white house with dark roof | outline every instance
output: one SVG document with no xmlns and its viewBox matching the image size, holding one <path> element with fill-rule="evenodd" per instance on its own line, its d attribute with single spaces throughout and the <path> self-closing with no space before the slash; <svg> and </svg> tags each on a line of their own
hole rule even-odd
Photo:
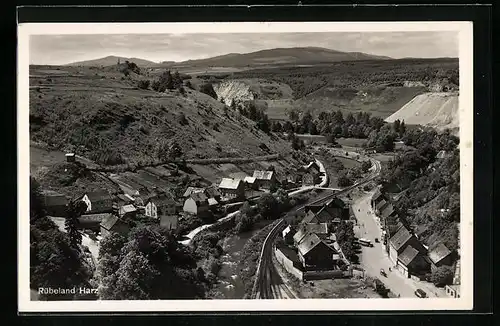
<svg viewBox="0 0 500 326">
<path fill-rule="evenodd" d="M 220 192 L 224 197 L 232 199 L 237 198 L 244 198 L 245 196 L 244 182 L 240 179 L 222 178 L 222 179 L 218 187 Z"/>
<path fill-rule="evenodd" d="M 187 213 L 199 216 L 204 216 L 209 215 L 209 205 L 207 196 L 201 192 L 192 193 L 184 202 L 183 211 Z"/>
<path fill-rule="evenodd" d="M 442 243 L 440 243 L 430 248 L 429 247 L 428 256 L 429 258 L 432 263 L 432 268 L 435 269 L 441 266 L 452 266 L 453 264 L 453 257 L 452 252 Z"/>
<path fill-rule="evenodd" d="M 430 269 L 429 264 L 424 255 L 418 250 L 409 244 L 398 257 L 397 265 L 396 267 L 408 278 L 413 275 L 421 275 L 427 273 Z"/>
<path fill-rule="evenodd" d="M 276 175 L 274 171 L 269 171 L 255 170 L 252 177 L 255 178 L 255 182 L 257 187 L 265 189 L 270 189 L 274 186 L 275 186 L 277 182 Z"/>
<path fill-rule="evenodd" d="M 130 231 L 131 227 L 130 225 L 116 216 L 111 214 L 110 214 L 104 218 L 100 224 L 101 232 L 101 234 L 103 237 L 108 235 L 114 232 L 125 235 Z"/>
<path fill-rule="evenodd" d="M 135 218 L 136 214 L 137 214 L 137 210 L 135 206 L 131 204 L 127 204 L 129 205 L 124 205 L 119 208 L 119 217 L 122 218 Z"/>
<path fill-rule="evenodd" d="M 398 263 L 399 254 L 400 256 L 406 248 L 406 247 L 410 245 L 421 253 L 427 253 L 425 248 L 412 232 L 409 231 L 406 227 L 402 225 L 398 230 L 389 240 L 389 258 L 396 266 Z"/>
<path fill-rule="evenodd" d="M 87 208 L 86 213 L 102 213 L 111 212 L 113 208 L 113 200 L 111 196 L 107 191 L 102 190 L 100 191 L 89 192 L 83 195 L 80 199 L 87 204 Z"/>
<path fill-rule="evenodd" d="M 298 256 L 305 270 L 330 270 L 336 267 L 336 260 L 340 260 L 340 256 L 338 251 L 328 245 L 315 234 L 311 233 L 308 233 L 297 246 Z"/>
</svg>

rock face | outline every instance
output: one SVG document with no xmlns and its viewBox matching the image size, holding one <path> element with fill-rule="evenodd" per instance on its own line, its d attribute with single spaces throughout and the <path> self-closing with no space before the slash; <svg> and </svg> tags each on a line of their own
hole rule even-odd
<svg viewBox="0 0 500 326">
<path fill-rule="evenodd" d="M 457 130 L 459 126 L 458 97 L 458 93 L 455 92 L 451 93 L 441 92 L 439 93 L 425 93 L 417 96 L 410 101 L 399 110 L 387 118 L 385 121 L 391 123 L 398 119 L 402 121 L 404 120 L 407 125 L 415 124 L 430 126 L 440 129 L 448 128 L 453 130 Z"/>
<path fill-rule="evenodd" d="M 218 98 L 219 99 L 223 99 L 226 105 L 230 106 L 235 99 L 238 102 L 242 102 L 256 99 L 255 93 L 250 90 L 251 86 L 241 81 L 229 80 L 213 86 Z"/>
</svg>

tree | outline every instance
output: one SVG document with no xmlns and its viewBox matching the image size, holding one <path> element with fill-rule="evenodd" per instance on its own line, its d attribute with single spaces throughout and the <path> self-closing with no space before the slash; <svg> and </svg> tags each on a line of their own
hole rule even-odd
<svg viewBox="0 0 500 326">
<path fill-rule="evenodd" d="M 201 92 L 210 96 L 215 99 L 217 99 L 217 95 L 214 89 L 212 84 L 210 83 L 205 83 L 200 86 L 200 92 Z"/>
<path fill-rule="evenodd" d="M 41 192 L 40 184 L 36 180 L 36 179 L 30 176 L 30 221 L 33 221 L 39 218 L 45 217 L 46 213 Z"/>
<path fill-rule="evenodd" d="M 442 287 L 443 286 L 452 284 L 454 273 L 453 269 L 451 267 L 447 266 L 440 266 L 434 271 L 432 273 L 430 278 L 431 282 L 438 286 Z"/>
<path fill-rule="evenodd" d="M 191 89 L 195 89 L 194 88 L 191 82 L 191 81 L 187 80 L 185 84 L 186 86 L 187 87 Z"/>
<path fill-rule="evenodd" d="M 318 134 L 317 127 L 315 122 L 311 120 L 309 123 L 308 128 L 309 133 L 312 135 L 316 135 Z"/>
<path fill-rule="evenodd" d="M 293 132 L 293 126 L 291 122 L 289 121 L 285 121 L 285 122 L 283 126 L 283 130 L 288 133 Z"/>
<path fill-rule="evenodd" d="M 268 193 L 260 197 L 257 204 L 259 213 L 264 217 L 262 218 L 268 219 L 277 218 L 278 210 L 278 203 L 276 199 L 272 194 Z"/>
<path fill-rule="evenodd" d="M 258 127 L 264 132 L 267 133 L 269 133 L 270 129 L 270 123 L 266 114 L 262 114 L 262 115 L 257 123 Z"/>
<path fill-rule="evenodd" d="M 353 181 L 344 173 L 342 173 L 338 178 L 337 182 L 339 187 L 345 187 L 349 186 L 353 184 Z"/>
<path fill-rule="evenodd" d="M 148 80 L 139 80 L 138 83 L 138 87 L 141 89 L 148 89 L 150 84 L 150 81 Z"/>
<path fill-rule="evenodd" d="M 406 126 L 404 120 L 400 123 L 399 130 L 400 137 L 401 137 L 405 134 L 406 130 Z"/>
<path fill-rule="evenodd" d="M 335 135 L 331 133 L 329 134 L 327 134 L 326 139 L 327 142 L 331 144 L 335 144 L 337 143 L 336 140 Z"/>
<path fill-rule="evenodd" d="M 295 123 L 299 121 L 299 115 L 297 111 L 298 110 L 293 109 L 291 110 L 290 110 L 288 114 L 289 118 L 290 121 Z"/>
<path fill-rule="evenodd" d="M 181 112 L 178 117 L 178 119 L 179 123 L 183 126 L 188 124 L 189 123 L 184 113 L 185 112 Z"/>
<path fill-rule="evenodd" d="M 309 127 L 311 122 L 313 122 L 313 118 L 312 114 L 308 111 L 302 116 L 301 123 L 302 128 L 303 128 L 307 130 Z"/>
<path fill-rule="evenodd" d="M 178 71 L 176 71 L 172 77 L 172 88 L 181 88 L 183 84 L 183 81 Z"/>
<path fill-rule="evenodd" d="M 363 161 L 361 167 L 361 168 L 364 173 L 368 172 L 372 165 L 371 161 L 367 160 L 368 161 Z"/>
<path fill-rule="evenodd" d="M 67 215 L 65 221 L 65 228 L 69 238 L 70 244 L 74 249 L 79 250 L 79 246 L 82 240 L 82 236 L 78 229 L 79 221 L 80 216 L 87 210 L 87 204 L 80 200 L 75 201 L 70 201 L 67 208 Z"/>
<path fill-rule="evenodd" d="M 182 156 L 183 154 L 179 144 L 175 141 L 169 146 L 168 152 L 168 156 L 173 160 L 174 160 Z"/>
<path fill-rule="evenodd" d="M 401 123 L 399 119 L 395 120 L 393 124 L 393 128 L 394 132 L 399 134 L 401 129 L 400 128 Z"/>
</svg>

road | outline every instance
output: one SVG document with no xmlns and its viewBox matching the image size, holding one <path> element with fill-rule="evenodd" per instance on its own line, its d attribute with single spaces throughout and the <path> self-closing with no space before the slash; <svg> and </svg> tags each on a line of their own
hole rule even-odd
<svg viewBox="0 0 500 326">
<path fill-rule="evenodd" d="M 403 297 L 415 298 L 415 289 L 420 288 L 426 292 L 429 297 L 440 297 L 444 296 L 441 289 L 438 289 L 429 283 L 415 281 L 406 277 L 399 271 L 394 268 L 394 264 L 390 260 L 383 247 L 382 243 L 375 243 L 373 239 L 377 238 L 381 239 L 381 229 L 371 208 L 370 201 L 373 193 L 369 193 L 356 201 L 353 205 L 353 211 L 359 224 L 354 229 L 357 237 L 371 240 L 375 247 L 362 247 L 362 252 L 360 262 L 367 275 L 373 277 L 379 278 L 391 291 Z M 380 269 L 384 269 L 388 277 L 380 276 Z M 389 273 L 389 267 L 393 269 Z"/>
<path fill-rule="evenodd" d="M 280 222 L 277 227 L 273 228 L 264 241 L 261 254 L 258 265 L 254 287 L 252 294 L 252 298 L 257 299 L 265 299 L 280 298 L 278 293 L 282 293 L 281 289 L 285 288 L 290 291 L 281 278 L 274 265 L 272 258 L 274 254 L 272 245 L 280 232 L 285 226 L 284 220 L 286 220 L 302 209 L 307 205 L 323 202 L 335 196 L 349 192 L 371 181 L 377 177 L 381 170 L 381 163 L 371 158 L 372 164 L 370 175 L 364 178 L 353 185 L 339 191 L 316 197 L 308 201 L 308 203 L 293 211 L 288 213 Z M 325 180 L 320 186 L 324 187 L 328 181 Z"/>
</svg>

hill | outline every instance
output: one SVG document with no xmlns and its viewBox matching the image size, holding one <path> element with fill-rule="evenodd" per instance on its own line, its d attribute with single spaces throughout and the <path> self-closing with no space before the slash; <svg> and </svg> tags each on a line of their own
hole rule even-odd
<svg viewBox="0 0 500 326">
<path fill-rule="evenodd" d="M 458 98 L 458 93 L 425 93 L 415 97 L 396 112 L 384 120 L 387 122 L 393 122 L 398 119 L 409 125 L 416 124 L 434 127 L 438 129 L 444 129 L 446 128 L 454 130 L 458 129 L 459 125 Z"/>
<path fill-rule="evenodd" d="M 118 60 L 122 63 L 126 61 L 132 62 L 139 66 L 144 67 L 153 67 L 159 64 L 151 61 L 138 58 L 130 58 L 115 56 L 108 56 L 106 57 L 90 60 L 80 61 L 67 64 L 64 66 L 112 66 L 117 64 Z"/>
<path fill-rule="evenodd" d="M 183 61 L 178 63 L 173 64 L 170 66 L 180 66 L 203 67 L 207 66 L 234 67 L 262 66 L 269 65 L 303 65 L 332 62 L 367 60 L 388 60 L 392 58 L 379 56 L 358 52 L 344 52 L 318 47 L 297 47 L 295 48 L 279 48 L 263 50 L 244 54 L 232 53 L 205 59 Z"/>
</svg>

